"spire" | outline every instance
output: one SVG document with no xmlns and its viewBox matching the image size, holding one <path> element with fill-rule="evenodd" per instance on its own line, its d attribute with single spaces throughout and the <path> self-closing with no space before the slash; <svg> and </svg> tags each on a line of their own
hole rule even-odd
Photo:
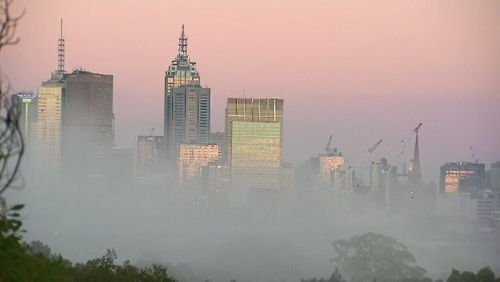
<svg viewBox="0 0 500 282">
<path fill-rule="evenodd" d="M 177 58 L 181 60 L 186 60 L 188 59 L 187 48 L 187 43 L 188 39 L 185 35 L 184 29 L 184 25 L 183 23 L 182 28 L 181 37 L 179 38 L 178 45 L 178 54 Z"/>
<path fill-rule="evenodd" d="M 60 26 L 60 36 L 58 42 L 58 67 L 56 72 L 59 73 L 65 73 L 64 67 L 65 55 L 65 42 L 63 36 L 63 20 L 61 17 Z"/>
<path fill-rule="evenodd" d="M 419 149 L 418 132 L 422 124 L 421 122 L 414 130 L 416 135 L 414 152 L 412 169 L 410 175 L 410 179 L 409 179 L 412 184 L 416 186 L 420 186 L 422 182 L 421 167 L 420 162 Z"/>
</svg>

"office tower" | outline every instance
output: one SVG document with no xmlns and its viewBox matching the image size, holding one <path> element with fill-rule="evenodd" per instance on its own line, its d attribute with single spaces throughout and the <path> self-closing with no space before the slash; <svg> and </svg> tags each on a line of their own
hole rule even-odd
<svg viewBox="0 0 500 282">
<path fill-rule="evenodd" d="M 146 185 L 150 184 L 155 185 L 159 185 L 165 173 L 165 140 L 164 136 L 138 136 L 137 151 L 137 163 L 136 172 L 138 183 Z"/>
<path fill-rule="evenodd" d="M 250 189 L 278 189 L 280 184 L 280 170 L 282 166 L 283 116 L 283 100 L 272 98 L 259 99 L 247 98 L 229 98 L 227 103 L 226 114 L 226 140 L 227 160 L 231 168 L 231 180 L 232 192 L 240 189 L 243 191 Z"/>
<path fill-rule="evenodd" d="M 178 183 L 181 185 L 186 184 L 190 182 L 190 180 L 199 180 L 198 183 L 191 182 L 192 185 L 201 184 L 202 168 L 212 162 L 219 160 L 220 156 L 220 150 L 217 144 L 181 144 L 179 149 L 178 170 Z"/>
<path fill-rule="evenodd" d="M 59 172 L 61 156 L 61 133 L 62 101 L 64 94 L 65 96 L 66 84 L 64 78 L 65 73 L 64 66 L 64 39 L 62 33 L 62 19 L 61 22 L 61 33 L 58 42 L 58 66 L 56 71 L 52 73 L 51 79 L 42 83 L 38 90 L 37 119 L 33 124 L 32 129 L 32 138 L 33 162 L 35 177 L 42 177 L 45 179 L 51 179 Z"/>
<path fill-rule="evenodd" d="M 174 88 L 171 97 L 173 110 L 170 125 L 171 131 L 167 138 L 169 154 L 177 159 L 180 144 L 197 144 L 208 143 L 210 130 L 210 89 L 202 87 L 198 85 L 185 85 Z"/>
<path fill-rule="evenodd" d="M 232 134 L 233 126 L 245 127 L 244 122 L 257 123 L 255 126 L 267 127 L 263 123 L 274 123 L 274 125 L 267 126 L 274 129 L 279 128 L 279 145 L 282 146 L 283 118 L 283 99 L 269 98 L 253 99 L 255 98 L 228 98 L 226 110 L 226 118 L 225 122 L 226 132 L 226 152 L 228 164 L 231 164 L 232 160 Z M 279 162 L 281 167 L 282 150 L 281 152 L 281 148 L 277 152 L 279 155 L 275 162 Z M 233 122 L 239 122 L 239 124 L 233 124 Z"/>
<path fill-rule="evenodd" d="M 375 203 L 382 206 L 389 207 L 392 198 L 400 195 L 391 195 L 397 184 L 397 167 L 389 165 L 387 159 L 383 158 L 379 160 L 381 161 L 371 163 L 370 172 L 370 193 Z M 411 191 L 406 191 L 406 190 L 401 192 L 404 198 L 413 197 L 410 195 Z M 424 193 L 420 193 L 419 196 L 421 198 Z"/>
<path fill-rule="evenodd" d="M 485 188 L 485 165 L 480 163 L 460 162 L 453 162 L 451 163 L 447 163 L 440 167 L 440 193 L 466 192 L 476 192 Z"/>
<path fill-rule="evenodd" d="M 211 132 L 209 135 L 209 142 L 207 143 L 213 144 L 217 144 L 219 147 L 221 153 L 220 160 L 221 163 L 225 163 L 226 161 L 226 149 L 225 142 L 226 144 L 225 136 L 224 132 Z"/>
<path fill-rule="evenodd" d="M 345 158 L 341 155 L 343 154 L 336 149 L 331 147 L 332 139 L 332 135 L 331 135 L 328 143 L 323 153 L 319 154 L 319 160 L 320 176 L 323 183 L 328 187 L 337 189 L 344 188 L 340 186 L 345 186 L 345 182 L 343 178 L 343 171 L 341 171 L 341 167 L 345 164 Z"/>
<path fill-rule="evenodd" d="M 184 32 L 184 26 L 183 24 L 181 35 L 178 42 L 178 53 L 176 58 L 172 62 L 165 74 L 164 105 L 164 134 L 166 138 L 167 146 L 167 157 L 172 160 L 175 160 L 176 145 L 175 140 L 180 137 L 176 135 L 176 130 L 178 130 L 180 126 L 175 120 L 174 116 L 178 117 L 180 113 L 176 102 L 173 98 L 174 89 L 184 85 L 200 85 L 200 76 L 195 62 L 191 61 L 187 51 L 188 40 Z"/>
<path fill-rule="evenodd" d="M 498 161 L 496 162 L 491 164 L 491 167 L 489 172 L 490 182 L 491 187 L 493 191 L 495 191 L 500 192 L 500 161 Z"/>
<path fill-rule="evenodd" d="M 66 92 L 63 101 L 62 126 L 63 132 L 63 158 L 65 163 L 64 167 L 70 172 L 77 173 L 84 177 L 87 174 L 95 174 L 100 175 L 104 164 L 104 160 L 109 156 L 113 143 L 113 76 L 94 73 L 83 70 L 76 70 L 71 73 L 65 75 L 66 87 Z"/>
<path fill-rule="evenodd" d="M 202 167 L 202 174 L 203 188 L 212 195 L 217 195 L 226 196 L 230 189 L 230 168 L 222 163 L 217 161 L 209 163 L 205 166 Z"/>
</svg>

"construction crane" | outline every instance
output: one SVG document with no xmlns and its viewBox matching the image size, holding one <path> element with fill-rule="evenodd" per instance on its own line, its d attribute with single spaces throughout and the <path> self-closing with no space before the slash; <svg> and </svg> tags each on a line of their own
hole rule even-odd
<svg viewBox="0 0 500 282">
<path fill-rule="evenodd" d="M 381 138 L 378 142 L 368 149 L 368 151 L 370 154 L 374 152 L 377 148 L 383 141 Z"/>
<path fill-rule="evenodd" d="M 325 153 L 329 153 L 331 149 L 331 144 L 333 136 L 332 133 L 329 138 L 329 140 L 325 148 Z"/>
<path fill-rule="evenodd" d="M 418 131 L 422 125 L 422 122 L 420 122 L 416 128 L 414 130 L 417 135 L 418 133 Z"/>
<path fill-rule="evenodd" d="M 471 152 L 472 158 L 476 164 L 477 163 L 479 162 L 479 159 L 477 158 L 473 148 L 472 145 L 469 145 L 470 150 Z"/>
</svg>

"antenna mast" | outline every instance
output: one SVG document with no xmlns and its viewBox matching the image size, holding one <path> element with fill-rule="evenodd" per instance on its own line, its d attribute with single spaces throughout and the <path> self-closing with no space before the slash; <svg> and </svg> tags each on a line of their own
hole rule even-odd
<svg viewBox="0 0 500 282">
<path fill-rule="evenodd" d="M 58 41 L 58 65 L 57 72 L 60 73 L 65 73 L 64 67 L 65 57 L 65 41 L 63 37 L 63 20 L 61 17 L 60 24 L 60 37 Z"/>
</svg>

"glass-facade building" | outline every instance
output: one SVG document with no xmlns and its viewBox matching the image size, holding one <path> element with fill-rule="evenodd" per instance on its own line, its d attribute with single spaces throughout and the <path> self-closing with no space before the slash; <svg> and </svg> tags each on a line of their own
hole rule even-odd
<svg viewBox="0 0 500 282">
<path fill-rule="evenodd" d="M 49 176 L 53 176 L 59 172 L 61 157 L 61 146 L 62 106 L 62 100 L 65 93 L 66 86 L 65 81 L 55 76 L 50 80 L 42 83 L 38 90 L 37 119 L 32 126 L 32 133 L 31 140 L 33 156 L 33 167 L 38 170 L 33 172 L 38 176 L 44 177 Z"/>
<path fill-rule="evenodd" d="M 272 98 L 261 99 L 245 98 L 229 98 L 226 110 L 226 150 L 227 162 L 230 166 L 231 172 L 231 187 L 232 191 L 247 191 L 250 189 L 279 189 L 280 185 L 280 174 L 283 163 L 282 159 L 283 129 L 283 100 Z"/>
</svg>

